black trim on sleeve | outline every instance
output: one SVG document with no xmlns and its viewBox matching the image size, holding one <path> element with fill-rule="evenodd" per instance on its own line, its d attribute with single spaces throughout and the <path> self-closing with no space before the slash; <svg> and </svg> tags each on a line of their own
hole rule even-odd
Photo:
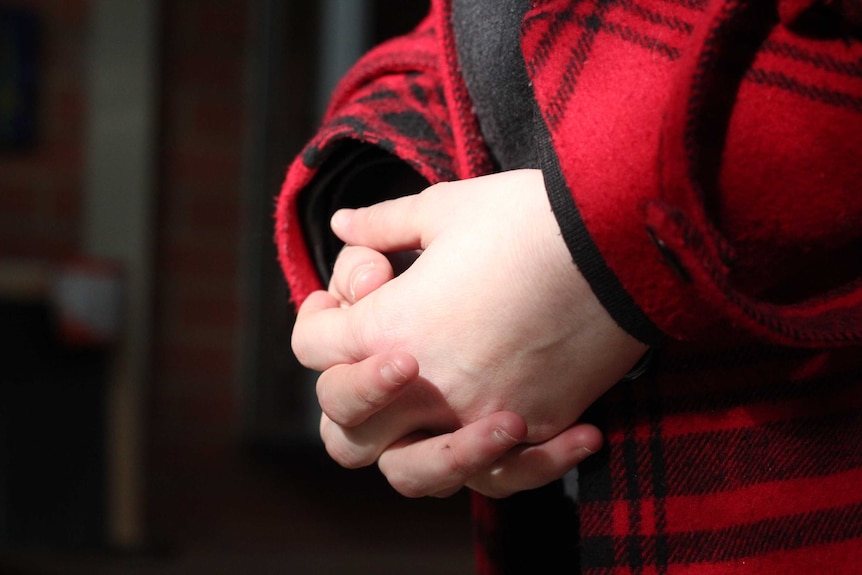
<svg viewBox="0 0 862 575">
<path fill-rule="evenodd" d="M 385 200 L 416 193 L 428 186 L 428 182 L 404 161 L 379 147 L 354 140 L 343 140 L 328 150 L 326 156 L 309 185 L 299 193 L 297 208 L 303 235 L 318 273 L 324 285 L 330 280 L 334 263 L 343 244 L 330 230 L 329 223 L 331 217 L 339 208 L 353 208 L 371 205 Z"/>
<path fill-rule="evenodd" d="M 638 306 L 605 261 L 585 226 L 562 172 L 558 157 L 552 146 L 550 133 L 540 111 L 536 108 L 534 114 L 539 162 L 552 209 L 558 222 L 564 239 L 572 255 L 573 260 L 599 300 L 614 320 L 626 331 L 641 342 L 651 346 L 661 345 L 667 337 Z"/>
</svg>

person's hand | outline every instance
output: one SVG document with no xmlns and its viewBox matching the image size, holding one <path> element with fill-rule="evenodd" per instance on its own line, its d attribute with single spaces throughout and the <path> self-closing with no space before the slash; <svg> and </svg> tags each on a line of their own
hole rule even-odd
<svg viewBox="0 0 862 575">
<path fill-rule="evenodd" d="M 372 464 L 385 450 L 397 454 L 398 441 L 417 431 L 436 433 L 454 430 L 498 412 L 520 413 L 527 425 L 524 441 L 547 441 L 569 427 L 587 406 L 625 374 L 646 348 L 619 328 L 606 313 L 572 263 L 547 202 L 540 173 L 533 171 L 518 171 L 431 187 L 423 193 L 355 211 L 342 211 L 333 216 L 333 230 L 349 245 L 363 245 L 380 252 L 423 250 L 413 266 L 350 307 L 344 307 L 328 292 L 313 293 L 299 310 L 292 346 L 302 364 L 321 371 L 340 364 L 354 364 L 387 352 L 406 352 L 422 366 L 419 381 L 402 391 L 394 401 L 360 424 L 349 426 L 337 421 L 321 428 L 329 453 L 344 466 Z M 380 457 L 381 469 L 387 467 L 387 457 Z"/>
<path fill-rule="evenodd" d="M 562 476 L 601 447 L 602 437 L 598 429 L 588 424 L 579 424 L 538 445 L 510 447 L 521 440 L 526 429 L 522 419 L 514 414 L 494 413 L 453 433 L 431 436 L 415 432 L 385 450 L 381 457 L 383 472 L 402 494 L 416 496 L 449 496 L 465 485 L 487 496 L 500 497 L 544 485 Z M 322 410 L 321 430 L 335 424 L 330 417 L 348 427 L 358 425 L 393 401 L 401 391 L 418 378 L 418 362 L 406 352 L 384 353 L 353 364 L 339 364 L 323 372 L 318 380 L 317 391 Z M 412 254 L 399 254 L 386 256 L 372 249 L 358 246 L 347 246 L 339 253 L 328 290 L 342 308 L 353 304 L 396 276 L 389 258 L 395 258 L 402 267 Z"/>
</svg>

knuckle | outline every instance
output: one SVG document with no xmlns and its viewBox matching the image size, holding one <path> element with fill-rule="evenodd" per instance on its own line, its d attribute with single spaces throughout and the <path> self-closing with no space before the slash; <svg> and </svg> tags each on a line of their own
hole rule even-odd
<svg viewBox="0 0 862 575">
<path fill-rule="evenodd" d="M 323 440 L 328 454 L 333 460 L 341 466 L 348 469 L 356 469 L 369 466 L 376 460 L 368 454 L 361 451 L 357 451 L 355 447 L 345 446 L 341 441 L 328 440 Z"/>
<path fill-rule="evenodd" d="M 382 314 L 378 313 L 378 308 L 372 301 L 370 305 L 353 307 L 354 312 L 347 317 L 347 326 L 345 333 L 350 340 L 350 349 L 355 350 L 357 354 L 353 359 L 360 360 L 373 355 L 377 350 L 385 348 L 384 333 L 380 317 Z"/>
<path fill-rule="evenodd" d="M 539 484 L 534 485 L 529 476 L 525 477 L 522 473 L 526 470 L 528 474 L 536 474 L 537 468 L 530 463 L 526 468 L 524 462 L 513 464 L 512 459 L 500 462 L 475 474 L 467 481 L 467 485 L 475 491 L 492 499 L 502 499 L 524 490 L 539 486 Z"/>
<path fill-rule="evenodd" d="M 431 494 L 429 495 L 432 497 L 440 499 L 443 499 L 451 497 L 460 491 L 462 486 L 458 486 L 439 492 Z"/>
<path fill-rule="evenodd" d="M 354 410 L 350 410 L 342 404 L 331 402 L 321 402 L 321 407 L 324 413 L 336 424 L 345 428 L 350 428 L 358 426 L 365 421 L 365 418 Z"/>
<path fill-rule="evenodd" d="M 345 274 L 345 268 L 346 264 L 343 258 L 343 255 L 340 255 L 333 265 L 331 278 L 327 287 L 329 292 L 337 296 L 342 294 L 343 290 L 342 285 L 347 282 L 343 278 Z"/>
<path fill-rule="evenodd" d="M 291 349 L 298 362 L 305 367 L 309 367 L 310 357 L 308 346 L 306 341 L 300 334 L 298 329 L 294 329 L 291 336 Z"/>
<path fill-rule="evenodd" d="M 507 486 L 502 484 L 493 477 L 486 474 L 482 477 L 474 478 L 466 484 L 473 490 L 491 499 L 501 499 L 509 497 L 518 491 L 517 489 L 511 489 L 511 486 Z"/>
<path fill-rule="evenodd" d="M 384 403 L 384 396 L 378 388 L 377 390 L 371 381 L 371 383 L 360 377 L 354 377 L 352 385 L 355 395 L 358 400 L 360 405 L 367 409 L 375 411 Z"/>
<path fill-rule="evenodd" d="M 445 181 L 440 181 L 426 188 L 417 195 L 417 199 L 421 201 L 427 200 L 429 196 L 441 194 L 451 189 L 453 182 Z"/>
<path fill-rule="evenodd" d="M 334 415 L 333 420 L 337 422 L 341 426 L 349 428 L 358 426 L 364 422 L 366 418 L 361 414 L 342 409 L 342 410 L 336 409 L 332 411 Z"/>
<path fill-rule="evenodd" d="M 316 390 L 316 394 L 319 405 L 322 411 L 330 420 L 339 425 L 343 425 L 342 418 L 330 392 L 326 371 L 317 379 Z"/>
<path fill-rule="evenodd" d="M 335 423 L 346 428 L 352 428 L 361 424 L 388 404 L 391 398 L 392 392 L 386 388 L 385 383 L 375 378 L 374 371 L 368 371 L 377 364 L 358 363 L 360 364 L 335 366 L 323 372 L 317 380 L 316 387 L 317 400 L 324 414 Z"/>
<path fill-rule="evenodd" d="M 446 460 L 446 467 L 447 475 L 456 478 L 458 482 L 462 482 L 468 479 L 473 474 L 473 470 L 469 463 L 465 462 L 459 450 L 454 448 L 447 444 L 443 447 L 442 452 Z"/>
<path fill-rule="evenodd" d="M 423 497 L 443 492 L 448 493 L 452 488 L 456 490 L 465 484 L 465 480 L 471 475 L 472 471 L 471 467 L 463 461 L 455 449 L 446 444 L 438 453 L 441 463 L 440 467 L 435 467 L 434 471 L 426 471 L 424 475 L 416 472 L 411 473 L 399 467 L 389 467 L 379 464 L 381 470 L 393 488 L 403 496 L 411 498 Z"/>
<path fill-rule="evenodd" d="M 333 392 L 330 386 L 339 384 L 331 380 L 335 375 L 325 371 L 317 380 L 316 391 L 318 403 L 323 413 L 334 423 L 342 427 L 352 427 L 361 422 L 358 414 L 355 415 L 355 409 L 351 410 L 337 391 Z"/>
<path fill-rule="evenodd" d="M 489 487 L 488 489 L 480 491 L 482 494 L 491 499 L 503 499 L 507 498 L 511 496 L 517 492 L 516 490 L 506 489 L 502 489 L 498 487 Z"/>
<path fill-rule="evenodd" d="M 485 484 L 485 488 L 481 492 L 488 497 L 494 499 L 501 499 L 509 497 L 518 491 L 510 486 L 504 485 L 492 480 Z"/>
<path fill-rule="evenodd" d="M 384 473 L 389 483 L 400 495 L 410 498 L 418 498 L 423 497 L 429 494 L 428 488 L 424 483 L 419 481 L 415 478 L 401 473 L 390 472 L 390 474 Z"/>
<path fill-rule="evenodd" d="M 385 452 L 378 461 L 378 468 L 387 480 L 392 488 L 402 496 L 410 498 L 418 498 L 426 496 L 430 493 L 427 483 L 417 473 L 415 469 L 405 468 L 402 462 L 387 457 Z"/>
<path fill-rule="evenodd" d="M 374 205 L 358 208 L 353 218 L 362 218 L 363 223 L 369 228 L 373 229 L 379 222 L 380 216 L 380 207 L 376 203 Z"/>
<path fill-rule="evenodd" d="M 343 430 L 339 425 L 328 419 L 328 415 L 321 416 L 320 432 L 327 454 L 339 465 L 348 469 L 355 469 L 371 465 L 377 457 L 366 449 L 361 449 L 351 443 L 347 438 Z"/>
</svg>

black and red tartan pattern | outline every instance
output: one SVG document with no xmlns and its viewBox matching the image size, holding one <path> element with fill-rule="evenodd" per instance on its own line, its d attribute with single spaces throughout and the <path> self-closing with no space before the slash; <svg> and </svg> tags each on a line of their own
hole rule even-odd
<svg viewBox="0 0 862 575">
<path fill-rule="evenodd" d="M 583 573 L 591 575 L 643 573 L 686 574 L 735 574 L 858 573 L 862 556 L 862 447 L 858 438 L 862 425 L 862 369 L 856 349 L 829 352 L 771 347 L 746 346 L 704 351 L 679 345 L 660 353 L 654 376 L 621 385 L 594 408 L 594 415 L 607 431 L 607 448 L 581 466 L 581 557 Z"/>
<path fill-rule="evenodd" d="M 793 277 L 802 266 L 859 242 L 858 225 L 862 212 L 860 149 L 862 145 L 862 41 L 849 34 L 839 12 L 822 14 L 816 1 L 790 24 L 778 19 L 781 2 L 592 0 L 588 1 L 549 0 L 536 3 L 523 24 L 524 56 L 554 154 L 543 168 L 552 174 L 556 161 L 561 175 L 550 191 L 565 234 L 576 214 L 598 251 L 574 255 L 588 280 L 601 274 L 592 265 L 607 266 L 624 291 L 662 332 L 678 339 L 701 339 L 718 327 L 731 324 L 760 338 L 788 345 L 857 344 L 862 340 L 862 284 L 859 280 L 859 250 L 834 260 L 835 267 L 852 266 L 857 275 L 811 294 L 790 306 L 760 296 L 791 278 L 797 287 L 811 278 Z M 625 327 L 632 312 L 606 291 L 604 303 Z"/>
<path fill-rule="evenodd" d="M 449 33 L 439 32 L 440 22 L 445 21 L 445 12 L 438 11 L 431 14 L 409 35 L 391 40 L 368 53 L 350 71 L 335 90 L 318 132 L 291 165 L 276 206 L 276 241 L 281 264 L 291 288 L 291 295 L 298 305 L 311 291 L 322 287 L 300 229 L 297 205 L 300 192 L 308 186 L 323 163 L 345 141 L 356 141 L 380 148 L 407 163 L 431 184 L 489 172 L 491 163 L 484 145 L 478 135 L 478 128 L 462 81 L 441 65 L 441 44 Z"/>
<path fill-rule="evenodd" d="M 665 342 L 648 377 L 619 386 L 590 412 L 606 433 L 606 448 L 582 466 L 582 502 L 579 511 L 580 568 L 568 562 L 565 572 L 600 574 L 856 573 L 862 561 L 862 303 L 862 193 L 862 45 L 854 2 L 693 0 L 536 0 L 522 25 L 522 48 L 535 93 L 543 172 L 555 213 L 576 262 L 612 315 L 643 340 Z M 295 201 L 327 156 L 346 138 L 379 146 L 413 166 L 428 182 L 481 175 L 491 169 L 458 67 L 447 0 L 434 0 L 430 16 L 414 33 L 374 50 L 341 82 L 320 132 L 290 168 L 277 210 L 277 239 L 281 261 L 297 304 L 320 285 L 299 228 Z M 543 532 L 565 501 L 552 488 L 512 502 L 473 497 L 478 572 L 484 575 L 544 571 L 544 556 L 567 540 L 549 535 L 545 546 L 522 534 Z"/>
</svg>

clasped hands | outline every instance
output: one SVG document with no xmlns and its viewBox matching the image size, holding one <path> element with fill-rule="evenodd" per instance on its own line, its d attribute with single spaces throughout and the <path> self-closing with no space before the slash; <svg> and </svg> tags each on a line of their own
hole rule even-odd
<svg viewBox="0 0 862 575">
<path fill-rule="evenodd" d="M 519 170 L 472 179 L 434 185 L 419 194 L 333 215 L 332 231 L 346 244 L 336 263 L 328 290 L 313 292 L 300 307 L 292 339 L 293 352 L 304 366 L 321 372 L 316 388 L 323 413 L 319 430 L 330 457 L 350 469 L 376 463 L 395 489 L 406 496 L 449 496 L 465 485 L 493 498 L 540 486 L 560 477 L 601 446 L 601 432 L 591 425 L 576 423 L 583 411 L 625 375 L 647 348 L 629 335 L 609 317 L 575 266 L 548 202 L 541 171 Z M 397 277 L 385 254 L 414 251 L 419 257 Z"/>
</svg>

